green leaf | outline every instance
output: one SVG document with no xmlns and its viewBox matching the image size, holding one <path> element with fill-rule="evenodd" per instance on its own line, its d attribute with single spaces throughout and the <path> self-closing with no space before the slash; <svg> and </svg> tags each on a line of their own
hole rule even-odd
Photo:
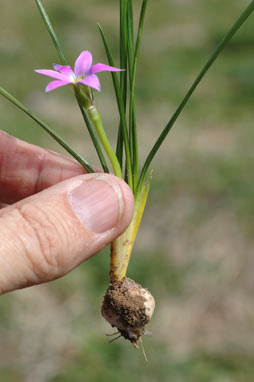
<svg viewBox="0 0 254 382">
<path fill-rule="evenodd" d="M 90 173 L 93 173 L 94 171 L 87 161 L 83 158 L 67 143 L 59 136 L 45 123 L 38 117 L 27 108 L 24 105 L 5 90 L 2 88 L 0 88 L 0 94 L 2 95 L 10 101 L 16 106 L 24 112 L 31 118 L 36 122 L 51 136 L 70 154 Z"/>
<path fill-rule="evenodd" d="M 140 13 L 138 31 L 135 45 L 134 60 L 133 66 L 134 74 L 135 76 L 137 62 L 142 36 L 143 29 L 145 16 L 147 5 L 148 0 L 143 0 Z"/>
<path fill-rule="evenodd" d="M 249 3 L 249 4 L 242 13 L 214 50 L 189 89 L 184 97 L 182 101 L 169 121 L 161 133 L 147 157 L 141 172 L 139 180 L 138 189 L 142 189 L 145 179 L 151 163 L 155 155 L 179 116 L 195 90 L 200 82 L 219 55 L 224 49 L 229 42 L 254 10 L 254 0 Z"/>
<path fill-rule="evenodd" d="M 127 37 L 128 39 L 127 32 L 127 0 L 120 0 L 120 67 L 121 69 L 125 69 L 125 71 L 120 72 L 120 88 L 121 88 L 125 107 L 126 110 L 127 90 Z"/>
<path fill-rule="evenodd" d="M 130 89 L 129 100 L 129 137 L 131 153 L 132 160 L 133 176 L 133 182 L 135 186 L 136 181 L 138 168 L 137 165 L 137 152 L 138 148 L 137 141 L 137 136 L 135 131 L 136 121 L 135 117 L 134 98 L 134 93 L 133 70 L 133 65 L 134 43 L 134 36 L 133 13 L 133 7 L 132 0 L 128 0 L 127 17 L 127 36 L 128 36 L 127 40 L 128 62 L 129 85 Z"/>
<path fill-rule="evenodd" d="M 120 87 L 122 94 L 124 106 L 124 112 L 126 113 L 127 89 L 127 0 L 120 0 L 120 48 L 119 46 L 120 54 L 120 68 L 125 69 L 125 70 L 120 72 Z M 120 164 L 123 168 L 123 148 L 124 144 L 122 126 L 121 122 L 120 120 L 118 131 L 117 143 L 116 150 L 116 154 Z"/>
<path fill-rule="evenodd" d="M 135 97 L 135 87 L 136 73 L 137 63 L 140 46 L 142 36 L 144 21 L 146 10 L 147 4 L 147 0 L 143 0 L 141 8 L 139 20 L 138 31 L 135 45 L 134 56 L 133 55 L 133 38 L 133 22 L 132 7 L 130 7 L 130 11 L 128 16 L 129 24 L 129 40 L 127 41 L 132 41 L 129 45 L 129 60 L 133 61 L 130 67 L 130 85 L 129 114 L 129 130 L 131 131 L 132 147 L 133 173 L 133 177 L 134 187 L 135 189 L 138 181 L 138 140 L 136 122 Z"/>
<path fill-rule="evenodd" d="M 117 102 L 122 130 L 125 152 L 126 159 L 127 179 L 129 185 L 133 190 L 132 167 L 131 157 L 130 144 L 128 134 L 126 118 L 125 111 L 124 102 L 117 75 L 115 71 L 111 73 L 112 76 Z M 108 45 L 104 34 L 100 25 L 98 24 L 99 29 L 102 39 L 109 63 L 111 66 L 115 66 L 112 56 L 111 52 Z"/>
<path fill-rule="evenodd" d="M 48 15 L 43 5 L 41 0 L 35 0 L 41 15 L 48 31 L 61 61 L 63 65 L 67 65 L 67 62 L 65 58 L 61 48 L 57 37 L 54 31 L 53 27 L 51 23 Z"/>
</svg>

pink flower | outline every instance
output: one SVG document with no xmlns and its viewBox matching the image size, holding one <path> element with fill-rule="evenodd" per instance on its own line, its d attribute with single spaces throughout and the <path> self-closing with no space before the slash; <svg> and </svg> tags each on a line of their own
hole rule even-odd
<svg viewBox="0 0 254 382">
<path fill-rule="evenodd" d="M 100 91 L 101 89 L 100 83 L 99 79 L 95 73 L 106 71 L 116 72 L 122 70 L 114 67 L 113 67 L 100 63 L 92 65 L 92 54 L 88 51 L 83 51 L 79 56 L 76 61 L 74 67 L 74 72 L 70 66 L 62 65 L 54 65 L 54 70 L 43 69 L 35 70 L 37 73 L 51 77 L 56 79 L 48 84 L 45 90 L 47 92 L 54 90 L 59 87 L 66 85 L 73 84 L 82 84 Z"/>
</svg>

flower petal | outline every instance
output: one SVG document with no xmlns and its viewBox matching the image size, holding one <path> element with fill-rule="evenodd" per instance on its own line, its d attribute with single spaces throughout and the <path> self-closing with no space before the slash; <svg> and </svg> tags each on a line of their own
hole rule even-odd
<svg viewBox="0 0 254 382">
<path fill-rule="evenodd" d="M 83 75 L 84 75 L 88 74 L 91 68 L 92 64 L 92 54 L 88 51 L 83 51 L 79 56 L 76 61 L 75 63 L 74 70 L 75 75 L 77 78 Z"/>
<path fill-rule="evenodd" d="M 55 70 L 66 76 L 70 78 L 71 76 L 74 79 L 75 76 L 73 71 L 71 67 L 72 66 L 61 65 L 55 64 L 54 67 Z"/>
<path fill-rule="evenodd" d="M 119 71 L 123 71 L 125 69 L 121 69 L 117 68 L 107 65 L 100 63 L 96 64 L 91 67 L 90 73 L 93 74 L 98 72 L 107 71 L 115 72 Z"/>
<path fill-rule="evenodd" d="M 53 81 L 48 84 L 45 90 L 45 92 L 49 92 L 56 89 L 56 88 L 67 85 L 71 83 L 70 81 L 66 81 L 56 80 L 57 81 Z"/>
<path fill-rule="evenodd" d="M 68 77 L 66 76 L 65 75 L 53 70 L 43 69 L 39 69 L 41 70 L 36 70 L 34 71 L 40 74 L 48 76 L 53 78 L 57 78 L 56 79 L 65 81 L 68 80 Z"/>
<path fill-rule="evenodd" d="M 99 91 L 101 90 L 100 82 L 98 77 L 94 74 L 92 74 L 79 81 L 79 83 L 83 83 L 83 84 L 95 89 Z"/>
</svg>

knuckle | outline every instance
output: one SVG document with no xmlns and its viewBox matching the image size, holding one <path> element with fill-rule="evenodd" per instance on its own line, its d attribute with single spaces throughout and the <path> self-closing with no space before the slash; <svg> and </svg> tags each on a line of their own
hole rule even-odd
<svg viewBox="0 0 254 382">
<path fill-rule="evenodd" d="M 53 213 L 53 207 L 52 209 L 52 213 L 32 204 L 25 204 L 17 207 L 19 213 L 22 217 L 23 223 L 23 227 L 26 233 L 26 240 L 25 245 L 27 258 L 32 270 L 38 279 L 45 279 L 49 274 L 52 278 L 56 277 L 60 273 L 63 266 L 61 259 L 61 253 L 68 244 L 66 239 L 67 235 L 63 235 L 63 221 Z"/>
</svg>

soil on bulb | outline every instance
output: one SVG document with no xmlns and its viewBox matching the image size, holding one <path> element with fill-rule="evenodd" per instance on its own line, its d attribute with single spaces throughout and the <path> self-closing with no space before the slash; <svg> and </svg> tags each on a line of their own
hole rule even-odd
<svg viewBox="0 0 254 382">
<path fill-rule="evenodd" d="M 112 281 L 104 297 L 102 308 L 102 314 L 107 321 L 114 327 L 116 327 L 121 335 L 125 338 L 129 340 L 135 345 L 137 345 L 137 341 L 144 333 L 145 326 L 149 321 L 152 314 L 148 304 L 153 302 L 152 313 L 154 308 L 154 300 L 151 294 L 139 284 L 132 280 L 125 277 L 122 281 Z"/>
</svg>

